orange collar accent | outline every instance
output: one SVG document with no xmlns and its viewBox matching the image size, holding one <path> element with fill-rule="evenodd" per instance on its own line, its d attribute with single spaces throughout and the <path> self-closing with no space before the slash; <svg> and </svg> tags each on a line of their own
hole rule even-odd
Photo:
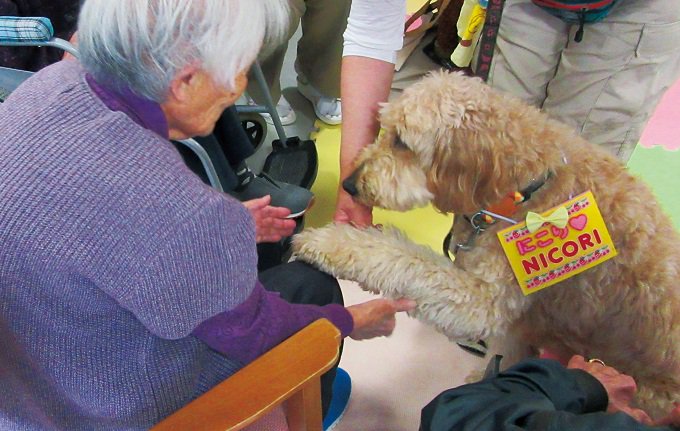
<svg viewBox="0 0 680 431">
<path fill-rule="evenodd" d="M 503 219 L 508 222 L 515 222 L 510 217 L 517 212 L 519 204 L 528 200 L 534 192 L 541 188 L 552 175 L 549 170 L 541 180 L 533 180 L 527 187 L 520 191 L 512 192 L 499 202 L 491 206 L 486 210 L 482 209 L 471 216 L 464 216 L 471 225 L 473 229 L 465 242 L 461 243 L 455 243 L 454 254 L 461 250 L 469 250 L 473 247 L 477 236 L 488 228 L 492 224 L 496 222 L 494 215 Z M 445 255 L 451 258 L 449 252 L 451 243 L 453 239 L 453 225 L 452 228 L 446 236 L 443 243 L 443 250 Z"/>
<path fill-rule="evenodd" d="M 511 218 L 517 212 L 519 204 L 528 200 L 534 192 L 541 188 L 552 175 L 552 174 L 549 170 L 542 179 L 532 181 L 527 187 L 520 191 L 511 192 L 499 202 L 487 208 L 485 212 L 490 213 L 497 214 L 506 218 Z M 492 215 L 484 214 L 482 218 L 488 225 L 495 221 Z"/>
<path fill-rule="evenodd" d="M 520 192 L 516 191 L 509 194 L 499 202 L 490 206 L 487 210 L 488 212 L 498 214 L 505 217 L 510 218 L 517 212 L 518 204 L 526 200 L 525 196 Z M 484 213 L 484 222 L 491 223 L 494 221 L 492 216 Z"/>
</svg>

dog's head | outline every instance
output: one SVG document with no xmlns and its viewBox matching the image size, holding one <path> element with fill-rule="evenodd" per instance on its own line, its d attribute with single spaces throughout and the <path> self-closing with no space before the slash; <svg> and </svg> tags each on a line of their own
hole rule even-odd
<svg viewBox="0 0 680 431">
<path fill-rule="evenodd" d="M 398 99 L 384 106 L 380 115 L 383 132 L 374 143 L 365 148 L 357 159 L 354 172 L 343 184 L 346 190 L 358 200 L 368 205 L 403 211 L 432 202 L 440 211 L 462 213 L 471 212 L 496 202 L 508 193 L 521 188 L 560 160 L 560 152 L 556 147 L 545 117 L 536 110 L 515 99 L 494 91 L 479 79 L 467 77 L 457 73 L 438 72 L 430 75 L 406 89 Z"/>
</svg>

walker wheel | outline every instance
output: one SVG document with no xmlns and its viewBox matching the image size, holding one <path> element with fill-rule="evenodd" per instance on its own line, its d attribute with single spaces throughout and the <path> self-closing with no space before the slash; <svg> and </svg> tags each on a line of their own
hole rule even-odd
<svg viewBox="0 0 680 431">
<path fill-rule="evenodd" d="M 257 113 L 240 113 L 239 115 L 242 126 L 255 150 L 256 151 L 258 150 L 264 141 L 267 134 L 267 124 L 262 116 Z"/>
</svg>

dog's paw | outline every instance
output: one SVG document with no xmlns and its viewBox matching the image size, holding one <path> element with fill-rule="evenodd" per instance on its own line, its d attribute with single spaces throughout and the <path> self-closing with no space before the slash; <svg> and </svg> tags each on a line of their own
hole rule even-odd
<svg viewBox="0 0 680 431">
<path fill-rule="evenodd" d="M 297 259 L 311 264 L 333 275 L 337 276 L 330 264 L 329 255 L 335 254 L 336 250 L 336 235 L 332 234 L 337 230 L 332 224 L 321 228 L 312 228 L 306 229 L 292 237 L 292 250 Z"/>
<path fill-rule="evenodd" d="M 361 256 L 365 253 L 363 249 L 371 237 L 370 231 L 378 231 L 374 228 L 356 228 L 346 224 L 330 224 L 321 228 L 306 229 L 293 237 L 292 248 L 293 252 L 299 260 L 309 263 L 338 278 L 359 281 L 357 274 L 362 265 Z"/>
</svg>

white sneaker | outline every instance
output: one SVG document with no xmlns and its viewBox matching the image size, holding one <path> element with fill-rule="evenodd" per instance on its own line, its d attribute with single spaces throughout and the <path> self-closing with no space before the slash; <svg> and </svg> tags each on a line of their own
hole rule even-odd
<svg viewBox="0 0 680 431">
<path fill-rule="evenodd" d="M 342 121 L 341 98 L 333 98 L 324 96 L 317 90 L 305 79 L 298 74 L 298 83 L 297 88 L 302 95 L 312 103 L 316 116 L 323 122 L 329 125 L 339 125 Z"/>
<path fill-rule="evenodd" d="M 276 106 L 276 110 L 279 116 L 281 122 L 283 126 L 287 126 L 293 124 L 296 120 L 296 113 L 288 102 L 282 94 Z M 267 123 L 273 125 L 273 121 L 269 113 L 261 113 Z M 253 106 L 258 105 L 249 95 L 247 98 L 249 105 Z"/>
</svg>

